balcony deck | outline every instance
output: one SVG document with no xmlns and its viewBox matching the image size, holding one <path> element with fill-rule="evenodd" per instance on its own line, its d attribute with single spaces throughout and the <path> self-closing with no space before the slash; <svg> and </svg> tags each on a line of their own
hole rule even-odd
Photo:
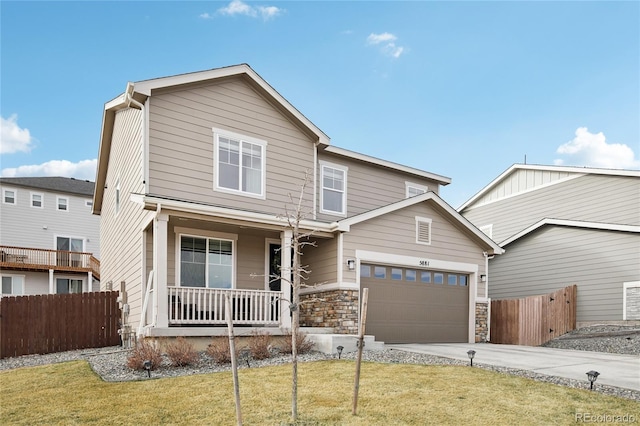
<svg viewBox="0 0 640 426">
<path fill-rule="evenodd" d="M 91 272 L 94 277 L 100 280 L 100 261 L 94 257 L 91 253 L 18 247 L 0 245 L 0 268 L 7 270 L 38 271 L 47 271 L 49 270 L 71 272 Z"/>
</svg>

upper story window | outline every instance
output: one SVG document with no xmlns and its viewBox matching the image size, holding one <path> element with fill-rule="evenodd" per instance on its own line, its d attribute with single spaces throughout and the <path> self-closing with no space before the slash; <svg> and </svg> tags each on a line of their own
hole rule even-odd
<svg viewBox="0 0 640 426">
<path fill-rule="evenodd" d="M 265 141 L 213 128 L 214 134 L 214 158 L 215 189 L 221 191 L 261 198 L 265 197 L 266 150 L 267 142 Z"/>
<path fill-rule="evenodd" d="M 406 198 L 408 198 L 425 193 L 428 191 L 428 187 L 426 186 L 413 183 L 409 182 L 405 182 L 406 194 Z"/>
<path fill-rule="evenodd" d="M 432 220 L 429 218 L 420 217 L 416 216 L 415 218 L 416 222 L 416 243 L 420 244 L 431 245 L 431 226 Z"/>
<path fill-rule="evenodd" d="M 329 163 L 321 162 L 321 179 L 322 185 L 320 198 L 321 208 L 321 212 L 324 213 L 339 215 L 346 215 L 346 207 L 347 167 L 337 165 Z"/>
<path fill-rule="evenodd" d="M 68 211 L 69 207 L 68 206 L 68 198 L 64 197 L 57 197 L 57 210 L 64 211 Z"/>
<path fill-rule="evenodd" d="M 16 204 L 16 193 L 14 190 L 4 189 L 3 192 L 3 203 L 8 204 Z"/>
<path fill-rule="evenodd" d="M 41 193 L 33 193 L 33 192 L 29 195 L 31 195 L 31 207 L 39 208 L 43 208 L 43 194 Z"/>
</svg>

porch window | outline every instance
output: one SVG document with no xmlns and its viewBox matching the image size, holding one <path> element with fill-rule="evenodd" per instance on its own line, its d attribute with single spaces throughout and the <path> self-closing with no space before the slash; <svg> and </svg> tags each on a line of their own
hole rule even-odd
<svg viewBox="0 0 640 426">
<path fill-rule="evenodd" d="M 227 288 L 232 288 L 233 266 L 233 241 L 224 239 L 206 238 L 202 238 L 182 235 L 180 238 L 180 285 L 190 287 Z"/>
<path fill-rule="evenodd" d="M 341 215 L 346 215 L 346 190 L 347 168 L 345 167 L 326 163 L 321 165 L 321 179 L 322 183 L 321 200 L 321 212 L 325 213 Z"/>
<path fill-rule="evenodd" d="M 69 294 L 82 293 L 83 280 L 78 279 L 56 278 L 56 294 Z"/>
<path fill-rule="evenodd" d="M 265 169 L 265 152 L 266 142 L 264 141 L 220 130 L 214 129 L 214 139 L 216 158 L 216 190 L 233 192 L 251 196 L 264 197 Z"/>
<path fill-rule="evenodd" d="M 24 276 L 8 275 L 2 275 L 1 279 L 2 283 L 2 296 L 17 295 L 24 295 Z"/>
</svg>

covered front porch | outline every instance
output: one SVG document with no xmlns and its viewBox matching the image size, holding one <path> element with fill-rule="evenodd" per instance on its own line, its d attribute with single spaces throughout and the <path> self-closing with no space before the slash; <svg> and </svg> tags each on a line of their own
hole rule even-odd
<svg viewBox="0 0 640 426">
<path fill-rule="evenodd" d="M 145 284 L 142 296 L 143 302 L 136 331 L 138 336 L 212 336 L 226 333 L 228 302 L 233 325 L 247 329 L 258 327 L 271 331 L 291 329 L 291 316 L 289 310 L 291 287 L 286 277 L 291 274 L 291 250 L 281 247 L 291 247 L 292 231 L 280 223 L 260 223 L 174 211 L 156 213 L 143 232 Z M 320 232 L 318 238 L 334 238 L 330 233 Z M 131 312 L 131 323 L 135 324 L 136 312 Z"/>
</svg>

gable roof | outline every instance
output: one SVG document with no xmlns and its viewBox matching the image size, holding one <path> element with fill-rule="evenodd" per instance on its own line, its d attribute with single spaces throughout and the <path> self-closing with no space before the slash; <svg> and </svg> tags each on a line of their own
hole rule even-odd
<svg viewBox="0 0 640 426">
<path fill-rule="evenodd" d="M 516 234 L 501 242 L 500 245 L 503 247 L 545 226 L 560 226 L 577 228 L 625 232 L 640 233 L 640 226 L 634 225 L 615 224 L 609 223 L 593 222 L 548 218 L 544 218 Z"/>
<path fill-rule="evenodd" d="M 321 146 L 326 146 L 330 144 L 330 138 L 301 113 L 260 76 L 247 64 L 240 64 L 215 69 L 147 80 L 127 84 L 125 92 L 105 104 L 103 114 L 96 178 L 96 194 L 93 205 L 93 213 L 100 213 L 107 166 L 109 159 L 111 140 L 115 118 L 115 113 L 119 110 L 130 107 L 142 109 L 147 98 L 153 95 L 153 91 L 191 84 L 230 78 L 240 78 L 268 100 L 305 133 L 313 139 Z"/>
<path fill-rule="evenodd" d="M 81 180 L 73 178 L 61 177 L 0 177 L 0 183 L 10 185 L 65 193 L 91 197 L 94 193 L 95 183 L 88 180 Z"/>
<path fill-rule="evenodd" d="M 344 157 L 380 166 L 425 178 L 433 180 L 444 186 L 452 182 L 450 178 L 422 170 L 396 163 L 359 153 L 335 146 L 326 146 L 323 151 Z"/>
<path fill-rule="evenodd" d="M 442 215 L 455 222 L 461 225 L 462 229 L 467 233 L 483 243 L 486 249 L 490 250 L 490 254 L 501 254 L 505 252 L 500 246 L 485 234 L 432 191 L 431 191 L 412 197 L 372 210 L 338 221 L 338 229 L 347 232 L 350 230 L 350 226 L 375 218 L 392 213 L 396 211 L 419 203 L 426 202 L 432 203 Z"/>
<path fill-rule="evenodd" d="M 560 172 L 577 177 L 588 174 L 614 176 L 623 176 L 640 177 L 640 170 L 605 169 L 597 168 L 566 166 L 553 166 L 543 165 L 521 164 L 514 164 L 501 174 L 457 209 L 460 212 L 470 207 L 495 188 L 509 177 L 520 170 L 528 170 L 554 172 Z"/>
</svg>

